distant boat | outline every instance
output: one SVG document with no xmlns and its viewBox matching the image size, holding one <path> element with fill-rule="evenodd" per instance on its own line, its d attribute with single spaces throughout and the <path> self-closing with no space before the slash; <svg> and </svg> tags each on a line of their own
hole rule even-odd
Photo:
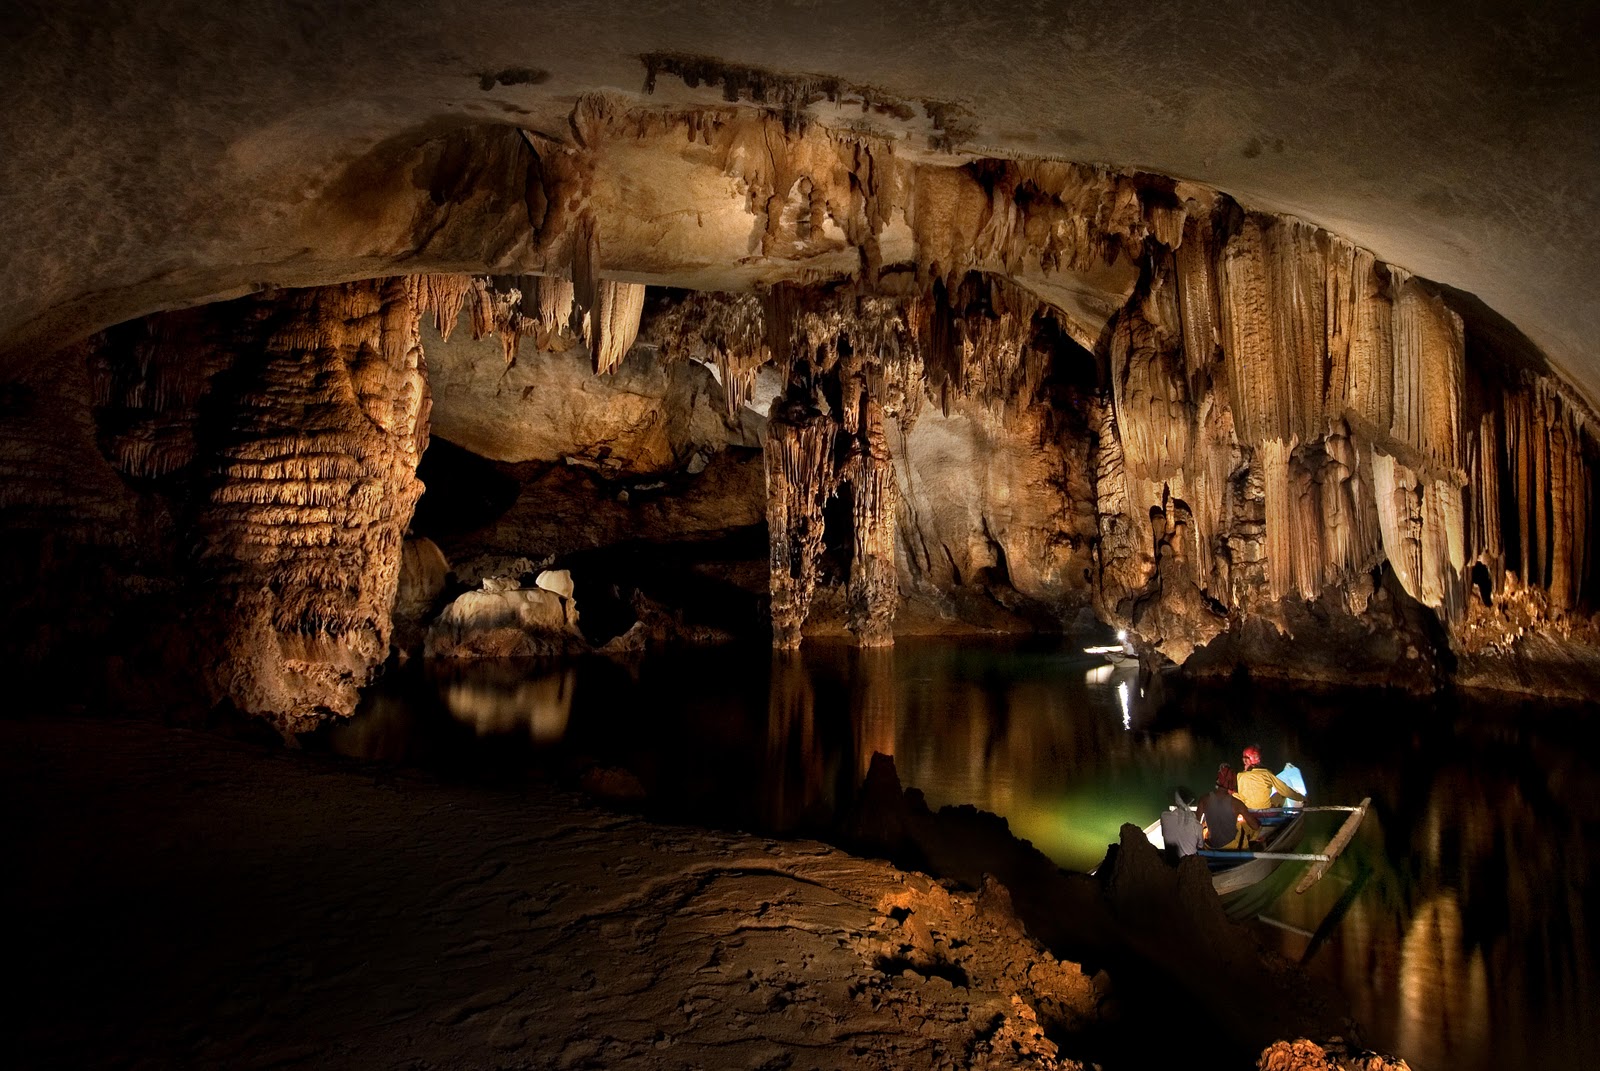
<svg viewBox="0 0 1600 1071">
<path fill-rule="evenodd" d="M 1126 631 L 1118 630 L 1115 644 L 1085 647 L 1083 649 L 1086 654 L 1099 655 L 1115 666 L 1125 668 L 1139 666 L 1138 653 L 1129 642 Z"/>
</svg>

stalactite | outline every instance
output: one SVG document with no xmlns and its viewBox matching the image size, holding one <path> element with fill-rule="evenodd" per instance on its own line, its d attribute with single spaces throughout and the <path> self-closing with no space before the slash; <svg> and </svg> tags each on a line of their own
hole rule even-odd
<svg viewBox="0 0 1600 1071">
<path fill-rule="evenodd" d="M 1320 596 L 1330 554 L 1327 547 L 1330 526 L 1323 512 L 1322 490 L 1303 458 L 1308 451 L 1291 456 L 1288 489 L 1290 497 L 1288 519 L 1293 588 L 1300 598 L 1310 600 Z"/>
<path fill-rule="evenodd" d="M 1180 241 L 1185 210 L 1161 198 L 1144 199 L 1135 177 L 1089 166 L 1049 161 L 978 160 L 961 170 L 939 167 L 917 167 L 912 174 L 906 215 L 915 239 L 918 278 L 927 282 L 940 279 L 953 289 L 968 271 L 1041 272 L 1086 272 L 1124 256 L 1137 257 L 1147 235 L 1170 247 Z"/>
<path fill-rule="evenodd" d="M 585 217 L 574 236 L 572 267 L 574 333 L 579 335 L 592 354 L 596 372 L 604 374 L 615 370 L 632 347 L 638 335 L 645 294 L 645 285 L 601 279 L 601 251 L 599 230 L 593 219 Z"/>
<path fill-rule="evenodd" d="M 1176 249 L 1176 266 L 1180 310 L 1182 319 L 1182 345 L 1191 397 L 1198 396 L 1204 387 L 1204 374 L 1211 364 L 1219 345 L 1218 283 L 1212 221 L 1190 214 L 1184 222 L 1182 244 Z"/>
<path fill-rule="evenodd" d="M 637 338 L 645 295 L 645 285 L 603 280 L 596 286 L 596 304 L 586 317 L 585 341 L 593 355 L 596 372 L 603 373 L 613 372 L 626 356 Z"/>
<path fill-rule="evenodd" d="M 1399 284 L 1394 310 L 1394 400 L 1392 434 L 1452 472 L 1461 469 L 1462 433 L 1460 423 L 1464 369 L 1462 324 L 1458 316 L 1411 278 Z"/>
<path fill-rule="evenodd" d="M 1393 420 L 1394 392 L 1394 314 L 1385 279 L 1380 277 L 1380 266 L 1369 251 L 1357 249 L 1351 257 L 1348 355 L 1343 383 L 1343 410 L 1352 411 L 1372 428 L 1390 428 Z"/>
<path fill-rule="evenodd" d="M 767 350 L 778 372 L 785 382 L 789 380 L 795 356 L 794 336 L 795 322 L 800 306 L 800 289 L 792 284 L 778 283 L 763 292 L 763 318 Z"/>
<path fill-rule="evenodd" d="M 574 295 L 574 285 L 570 279 L 548 276 L 537 276 L 530 279 L 530 301 L 539 324 L 547 335 L 555 335 L 569 329 L 573 317 Z"/>
<path fill-rule="evenodd" d="M 1461 615 L 1463 608 L 1465 567 L 1465 523 L 1461 490 L 1452 481 L 1436 479 L 1428 482 L 1424 489 L 1422 574 L 1427 598 L 1420 601 L 1443 610 L 1447 623 L 1454 623 Z"/>
<path fill-rule="evenodd" d="M 1257 446 L 1256 459 L 1260 465 L 1265 499 L 1265 536 L 1267 573 L 1271 600 L 1277 601 L 1287 597 L 1294 587 L 1294 576 L 1292 543 L 1294 502 L 1291 496 L 1289 469 L 1290 445 L 1278 439 L 1270 439 Z"/>
<path fill-rule="evenodd" d="M 1182 357 L 1177 348 L 1181 335 L 1176 306 L 1171 299 L 1175 289 L 1168 274 L 1162 273 L 1153 281 L 1150 293 L 1123 310 L 1111 339 L 1110 368 L 1113 397 L 1127 471 L 1136 478 L 1165 481 L 1184 471 L 1192 459 L 1194 410 L 1189 401 Z"/>
<path fill-rule="evenodd" d="M 1522 585 L 1546 589 L 1551 609 L 1559 614 L 1577 605 L 1592 566 L 1589 524 L 1592 476 L 1584 445 L 1592 433 L 1592 418 L 1584 406 L 1542 376 L 1532 382 L 1506 391 L 1503 397 L 1505 432 L 1502 459 L 1497 460 L 1513 493 L 1508 498 L 1515 522 L 1507 521 L 1507 532 L 1515 531 L 1519 546 L 1518 560 L 1506 564 L 1517 569 Z"/>
<path fill-rule="evenodd" d="M 1139 514 L 1129 500 L 1121 442 L 1112 405 L 1095 404 L 1090 416 L 1090 426 L 1094 431 L 1094 449 L 1091 457 L 1094 479 L 1099 541 L 1096 551 L 1098 572 L 1095 594 L 1102 618 L 1113 621 L 1126 620 L 1118 607 L 1129 593 L 1143 586 L 1146 579 L 1139 560 L 1139 550 L 1145 541 L 1139 538 Z"/>
<path fill-rule="evenodd" d="M 1242 443 L 1256 445 L 1272 439 L 1287 443 L 1291 432 L 1281 399 L 1274 317 L 1269 293 L 1265 246 L 1260 223 L 1251 215 L 1222 251 L 1219 267 L 1222 327 L 1230 404 Z"/>
<path fill-rule="evenodd" d="M 1218 539 L 1223 535 L 1228 514 L 1228 499 L 1232 489 L 1232 474 L 1238 461 L 1238 451 L 1231 412 L 1217 393 L 1212 390 L 1202 398 L 1191 443 L 1190 461 L 1184 470 L 1189 489 L 1189 501 L 1198 545 L 1203 556 L 1201 575 L 1204 588 L 1220 595 L 1229 591 L 1225 577 L 1212 575 L 1219 569 Z"/>
<path fill-rule="evenodd" d="M 442 339 L 449 340 L 463 312 L 467 313 L 472 338 L 477 341 L 494 335 L 501 343 L 506 364 L 510 366 L 518 357 L 522 337 L 539 334 L 543 326 L 540 320 L 523 313 L 523 291 L 517 287 L 499 286 L 486 277 L 461 274 L 412 276 L 405 279 L 408 298 L 421 315 L 431 314 L 436 328 Z M 538 286 L 539 276 L 524 277 L 524 285 L 532 289 Z"/>
<path fill-rule="evenodd" d="M 900 312 L 894 329 L 902 334 L 899 349 L 915 345 L 927 374 L 927 385 L 947 413 L 956 398 L 974 398 L 1003 412 L 1010 406 L 1027 406 L 1035 398 L 1045 367 L 1032 345 L 1040 318 L 1054 315 L 1052 310 L 1031 293 L 1003 279 L 974 273 L 964 276 L 952 289 L 939 279 Z"/>
<path fill-rule="evenodd" d="M 441 338 L 448 340 L 469 297 L 476 289 L 473 277 L 465 274 L 429 274 L 409 277 L 407 283 L 411 304 L 422 313 L 432 313 L 435 327 Z"/>
<path fill-rule="evenodd" d="M 1342 422 L 1334 424 L 1324 445 L 1328 458 L 1328 468 L 1324 477 L 1326 493 L 1337 500 L 1336 506 L 1331 500 L 1325 512 L 1325 526 L 1329 517 L 1338 517 L 1338 553 L 1329 553 L 1326 573 L 1329 583 L 1346 582 L 1367 573 L 1383 560 L 1383 539 L 1378 513 L 1369 451 L 1364 453 L 1354 432 Z"/>
<path fill-rule="evenodd" d="M 1420 531 L 1421 525 L 1419 493 L 1412 472 L 1385 453 L 1376 451 L 1371 454 L 1375 496 L 1385 554 L 1392 570 L 1406 592 L 1416 599 L 1422 589 L 1418 578 L 1422 568 Z"/>
<path fill-rule="evenodd" d="M 1285 217 L 1265 230 L 1270 292 L 1269 303 L 1273 313 L 1273 336 L 1278 376 L 1277 397 L 1290 435 L 1303 444 L 1317 438 L 1322 430 L 1325 367 L 1328 339 L 1325 304 L 1328 270 L 1319 230 L 1301 221 Z"/>
<path fill-rule="evenodd" d="M 648 337 L 665 360 L 696 359 L 713 363 L 724 392 L 725 412 L 731 421 L 752 398 L 759 369 L 771 360 L 767 331 L 765 302 L 757 294 L 737 294 L 692 292 L 653 317 L 648 327 Z"/>
</svg>

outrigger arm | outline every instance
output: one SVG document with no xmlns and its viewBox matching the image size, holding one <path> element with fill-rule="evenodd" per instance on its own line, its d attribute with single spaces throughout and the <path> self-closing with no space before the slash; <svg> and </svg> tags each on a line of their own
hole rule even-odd
<svg viewBox="0 0 1600 1071">
<path fill-rule="evenodd" d="M 1349 816 L 1323 852 L 1313 853 L 1202 849 L 1196 853 L 1202 857 L 1241 860 L 1256 859 L 1311 862 L 1315 864 L 1296 887 L 1296 893 L 1303 893 L 1324 876 L 1329 868 L 1348 844 L 1363 821 L 1371 800 L 1368 796 L 1358 805 L 1335 805 L 1301 808 L 1297 812 L 1350 812 Z"/>
</svg>

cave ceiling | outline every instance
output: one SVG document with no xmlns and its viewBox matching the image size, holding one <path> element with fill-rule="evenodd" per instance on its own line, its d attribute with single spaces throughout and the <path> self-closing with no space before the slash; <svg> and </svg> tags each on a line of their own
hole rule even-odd
<svg viewBox="0 0 1600 1071">
<path fill-rule="evenodd" d="M 1590 238 L 1600 224 L 1595 5 L 1201 5 L 950 3 L 607 4 L 578 2 L 449 4 L 95 3 L 8 4 L 11 27 L 0 50 L 0 215 L 8 232 L 0 295 L 0 357 L 14 362 L 133 316 L 277 285 L 305 285 L 411 270 L 560 270 L 526 240 L 527 222 L 558 223 L 567 204 L 507 204 L 508 193 L 530 185 L 522 136 L 540 158 L 591 150 L 587 169 L 552 188 L 602 204 L 610 270 L 635 281 L 730 289 L 854 271 L 853 243 L 819 229 L 809 247 L 774 250 L 758 242 L 737 174 L 690 130 L 641 131 L 637 113 L 772 115 L 785 132 L 841 130 L 886 146 L 906 165 L 951 167 L 982 158 L 1071 160 L 1174 177 L 1226 192 L 1248 208 L 1299 215 L 1411 271 L 1478 297 L 1531 339 L 1593 398 L 1600 393 Z M 1099 274 L 1031 279 L 1040 294 L 1092 322 L 1132 285 L 1111 266 Z M 584 108 L 634 115 L 633 136 L 585 146 Z M 909 249 L 903 219 L 888 219 L 879 238 L 885 263 Z"/>
</svg>

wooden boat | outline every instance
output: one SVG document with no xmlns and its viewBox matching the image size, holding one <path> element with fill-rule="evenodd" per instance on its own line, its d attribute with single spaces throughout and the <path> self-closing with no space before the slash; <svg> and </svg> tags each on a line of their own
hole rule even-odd
<svg viewBox="0 0 1600 1071">
<path fill-rule="evenodd" d="M 1261 849 L 1239 850 L 1202 849 L 1199 853 L 1211 870 L 1213 884 L 1230 918 L 1252 917 L 1287 890 L 1287 878 L 1293 876 L 1294 869 L 1285 870 L 1283 881 L 1275 878 L 1285 862 L 1303 862 L 1312 864 L 1295 886 L 1296 893 L 1302 893 L 1322 877 L 1356 833 L 1370 805 L 1370 796 L 1355 806 L 1324 806 L 1275 809 L 1255 812 L 1268 832 Z M 1318 813 L 1348 813 L 1348 817 L 1321 852 L 1295 852 L 1305 833 L 1308 815 Z M 1165 847 L 1159 819 L 1143 829 L 1147 839 L 1158 848 Z"/>
</svg>

